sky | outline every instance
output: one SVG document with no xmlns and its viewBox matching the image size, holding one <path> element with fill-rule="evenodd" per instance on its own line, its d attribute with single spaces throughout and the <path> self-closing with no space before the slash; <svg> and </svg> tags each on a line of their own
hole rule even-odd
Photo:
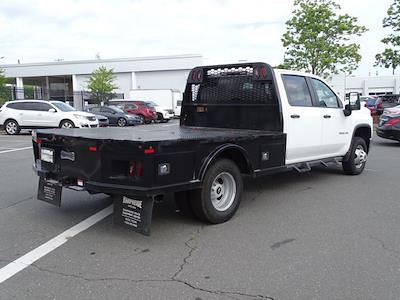
<svg viewBox="0 0 400 300">
<path fill-rule="evenodd" d="M 45 62 L 59 60 L 74 60 L 95 59 L 98 53 L 101 59 L 184 54 L 201 54 L 205 64 L 232 63 L 240 61 L 264 61 L 276 66 L 283 61 L 284 50 L 281 39 L 286 27 L 285 23 L 291 16 L 293 9 L 293 0 L 201 0 L 111 0 L 0 0 L 0 64 L 6 64 L 36 62 Z M 382 20 L 393 0 L 335 0 L 341 5 L 342 11 L 358 18 L 358 23 L 367 27 L 370 30 L 361 37 L 355 39 L 361 46 L 362 59 L 357 70 L 352 74 L 360 76 L 390 75 L 392 70 L 373 67 L 375 54 L 383 51 L 385 45 L 379 41 L 390 32 L 382 27 Z"/>
</svg>

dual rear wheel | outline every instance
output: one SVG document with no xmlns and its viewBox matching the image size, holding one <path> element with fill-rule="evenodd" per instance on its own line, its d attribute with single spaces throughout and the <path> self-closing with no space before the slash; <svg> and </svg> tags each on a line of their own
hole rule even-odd
<svg viewBox="0 0 400 300">
<path fill-rule="evenodd" d="M 224 222 L 232 218 L 239 206 L 242 195 L 243 187 L 243 182 L 240 171 L 237 166 L 233 161 L 226 159 L 221 159 L 214 163 L 207 172 L 203 181 L 203 188 L 185 192 L 180 192 L 176 193 L 175 198 L 177 205 L 181 211 L 187 215 L 194 215 L 199 219 L 206 222 L 215 224 Z"/>
</svg>

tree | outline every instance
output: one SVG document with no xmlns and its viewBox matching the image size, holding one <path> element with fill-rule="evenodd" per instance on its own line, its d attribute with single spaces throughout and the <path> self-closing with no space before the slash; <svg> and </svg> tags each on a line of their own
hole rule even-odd
<svg viewBox="0 0 400 300">
<path fill-rule="evenodd" d="M 0 87 L 4 87 L 4 86 L 7 81 L 7 80 L 4 74 L 4 70 L 0 68 Z"/>
<path fill-rule="evenodd" d="M 0 105 L 4 103 L 4 102 L 8 100 L 7 93 L 8 95 L 5 85 L 7 83 L 7 79 L 4 74 L 4 70 L 0 68 Z"/>
<path fill-rule="evenodd" d="M 282 38 L 283 46 L 286 47 L 284 62 L 282 65 L 297 70 L 301 70 L 319 75 L 326 75 L 342 71 L 350 73 L 356 68 L 361 58 L 359 53 L 360 45 L 355 43 L 351 43 L 350 40 L 353 36 L 358 36 L 367 31 L 367 27 L 357 25 L 357 18 L 347 15 L 349 14 L 339 15 L 340 6 L 331 0 L 294 0 L 295 7 L 292 18 L 286 22 L 287 29 Z"/>
<path fill-rule="evenodd" d="M 108 103 L 108 102 L 113 96 L 113 91 L 119 87 L 114 84 L 116 77 L 112 69 L 108 69 L 103 66 L 94 71 L 88 79 L 87 84 L 88 89 L 92 94 L 91 99 L 96 103 L 104 102 Z"/>
<path fill-rule="evenodd" d="M 400 46 L 400 0 L 394 0 L 387 12 L 388 16 L 383 19 L 383 28 L 392 27 L 393 32 L 386 37 L 381 40 L 381 42 L 391 47 L 385 49 L 382 53 L 376 54 L 375 58 L 376 60 L 374 66 L 382 66 L 386 68 L 392 68 L 392 74 L 394 74 L 395 70 L 400 64 L 400 50 L 392 49 Z"/>
</svg>

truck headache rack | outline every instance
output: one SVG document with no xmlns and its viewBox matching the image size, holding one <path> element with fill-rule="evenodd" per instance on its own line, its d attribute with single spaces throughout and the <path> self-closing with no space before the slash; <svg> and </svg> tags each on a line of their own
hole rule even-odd
<svg viewBox="0 0 400 300">
<path fill-rule="evenodd" d="M 264 63 L 249 63 L 245 64 L 237 64 L 197 67 L 192 70 L 188 77 L 188 82 L 184 94 L 181 124 L 186 126 L 230 128 L 241 129 L 252 129 L 282 131 L 279 103 L 273 80 L 273 74 L 272 67 Z M 260 128 L 260 124 L 263 124 L 264 128 Z"/>
</svg>

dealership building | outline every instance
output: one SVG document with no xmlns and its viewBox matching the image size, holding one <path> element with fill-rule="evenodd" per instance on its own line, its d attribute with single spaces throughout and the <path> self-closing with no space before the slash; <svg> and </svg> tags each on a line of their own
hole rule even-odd
<svg viewBox="0 0 400 300">
<path fill-rule="evenodd" d="M 344 74 L 340 74 L 332 77 L 329 81 L 334 90 L 338 92 L 341 95 L 347 94 L 351 92 L 357 92 L 361 95 L 365 95 L 366 96 L 371 95 L 394 94 L 400 94 L 400 75 L 384 76 L 371 76 L 365 77 L 345 76 Z"/>
<path fill-rule="evenodd" d="M 197 54 L 184 55 L 131 58 L 66 61 L 1 65 L 0 68 L 5 69 L 5 74 L 9 79 L 11 84 L 15 91 L 13 97 L 17 99 L 31 98 L 44 99 L 60 99 L 72 101 L 76 108 L 81 108 L 85 99 L 84 93 L 87 89 L 87 82 L 89 77 L 92 72 L 102 66 L 113 70 L 116 76 L 114 83 L 118 87 L 115 91 L 119 98 L 129 98 L 129 93 L 131 89 L 171 89 L 183 92 L 188 74 L 192 68 L 202 64 L 202 56 Z M 33 91 L 28 98 L 27 91 L 27 87 L 29 87 L 29 91 Z"/>
<path fill-rule="evenodd" d="M 186 55 L 163 56 L 128 58 L 63 61 L 0 65 L 9 81 L 11 87 L 10 94 L 10 99 L 23 99 L 27 98 L 44 99 L 57 99 L 73 103 L 76 108 L 81 109 L 85 101 L 90 100 L 90 95 L 87 91 L 87 82 L 91 73 L 102 66 L 113 70 L 116 76 L 114 83 L 118 87 L 115 91 L 115 98 L 129 98 L 130 90 L 135 89 L 171 89 L 183 92 L 188 74 L 192 68 L 203 64 L 203 57 L 199 54 L 188 54 Z M 379 76 L 357 77 L 340 74 L 332 77 L 329 81 L 330 85 L 341 95 L 356 91 L 362 95 L 400 94 L 400 76 Z"/>
</svg>

